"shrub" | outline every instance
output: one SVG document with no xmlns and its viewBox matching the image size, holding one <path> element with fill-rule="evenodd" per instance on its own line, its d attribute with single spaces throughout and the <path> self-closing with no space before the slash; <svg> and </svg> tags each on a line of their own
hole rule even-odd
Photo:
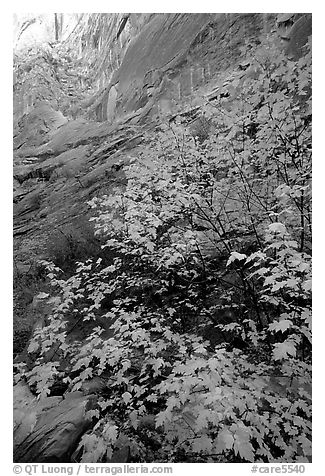
<svg viewBox="0 0 325 476">
<path fill-rule="evenodd" d="M 33 371 L 20 369 L 20 378 L 25 377 L 45 397 L 57 378 L 63 378 L 71 391 L 79 389 L 88 378 L 103 377 L 106 387 L 90 416 L 94 419 L 93 431 L 82 438 L 78 453 L 83 462 L 107 461 L 121 444 L 130 446 L 133 461 L 249 462 L 310 461 L 311 445 L 310 404 L 311 310 L 310 203 L 311 145 L 309 81 L 310 77 L 310 54 L 296 62 L 290 61 L 273 48 L 264 44 L 251 59 L 250 69 L 228 86 L 229 96 L 207 106 L 204 112 L 214 126 L 206 139 L 196 143 L 189 131 L 179 124 L 163 132 L 125 170 L 128 181 L 125 189 L 117 188 L 111 195 L 92 200 L 96 233 L 103 241 L 103 248 L 110 250 L 110 262 L 99 259 L 79 263 L 75 274 L 68 279 L 60 279 L 60 270 L 47 262 L 48 276 L 53 286 L 61 291 L 62 299 L 44 328 L 36 332 L 29 349 L 36 359 Z M 208 325 L 225 335 L 225 344 L 216 345 L 202 337 Z M 75 325 L 88 325 L 88 336 L 79 342 L 69 337 Z M 71 363 L 63 372 L 59 367 L 62 358 Z M 227 321 L 220 309 L 227 306 L 231 310 Z M 45 358 L 54 346 L 56 361 Z M 155 425 L 143 425 L 151 415 Z"/>
</svg>

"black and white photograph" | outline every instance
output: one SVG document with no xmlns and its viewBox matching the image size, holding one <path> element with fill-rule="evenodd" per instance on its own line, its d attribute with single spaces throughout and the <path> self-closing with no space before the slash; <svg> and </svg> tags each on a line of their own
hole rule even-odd
<svg viewBox="0 0 325 476">
<path fill-rule="evenodd" d="M 274 472 L 308 474 L 312 457 L 312 15 L 304 12 L 282 13 L 187 13 L 181 13 L 16 13 L 12 14 L 13 121 L 13 322 L 13 435 L 13 471 L 17 474 L 120 474 L 151 472 L 176 475 L 184 466 L 175 463 L 200 463 L 216 475 L 220 464 L 236 463 L 242 474 Z M 211 8 L 227 10 L 226 3 Z"/>
</svg>

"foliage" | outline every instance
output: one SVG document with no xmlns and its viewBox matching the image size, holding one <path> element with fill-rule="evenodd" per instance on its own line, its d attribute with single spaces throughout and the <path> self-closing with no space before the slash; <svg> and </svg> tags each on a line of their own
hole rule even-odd
<svg viewBox="0 0 325 476">
<path fill-rule="evenodd" d="M 99 397 L 97 409 L 90 413 L 95 422 L 92 431 L 82 437 L 78 452 L 82 461 L 108 461 L 117 447 L 130 446 L 133 461 L 252 462 L 309 461 L 311 452 L 310 393 L 311 327 L 311 189 L 310 53 L 296 62 L 286 59 L 281 52 L 267 44 L 254 52 L 248 69 L 230 83 L 217 100 L 211 101 L 203 110 L 209 124 L 209 134 L 197 140 L 180 119 L 165 128 L 125 169 L 127 185 L 116 189 L 111 195 L 93 199 L 90 205 L 97 211 L 93 218 L 97 235 L 108 252 L 106 257 L 77 263 L 76 272 L 68 279 L 60 278 L 60 269 L 49 263 L 45 263 L 52 286 L 61 297 L 45 327 L 36 331 L 28 349 L 36 360 L 33 369 L 20 367 L 17 378 L 25 378 L 42 396 L 50 394 L 52 383 L 62 378 L 71 392 L 83 388 L 84 382 L 100 377 L 106 384 Z M 74 330 L 78 327 L 87 333 L 76 340 Z"/>
</svg>

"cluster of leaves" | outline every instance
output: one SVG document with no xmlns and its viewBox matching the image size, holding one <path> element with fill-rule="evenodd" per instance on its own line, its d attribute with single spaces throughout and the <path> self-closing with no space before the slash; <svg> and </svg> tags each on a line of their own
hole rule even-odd
<svg viewBox="0 0 325 476">
<path fill-rule="evenodd" d="M 60 270 L 47 262 L 48 278 L 61 297 L 45 327 L 36 331 L 28 349 L 36 360 L 33 369 L 21 367 L 17 378 L 25 378 L 43 397 L 50 393 L 53 382 L 61 378 L 72 392 L 83 388 L 85 382 L 100 378 L 105 384 L 98 399 L 98 408 L 88 414 L 95 421 L 92 431 L 83 436 L 77 453 L 82 461 L 108 461 L 116 449 L 129 445 L 133 461 L 241 462 L 309 461 L 311 452 L 310 394 L 311 326 L 310 185 L 311 176 L 310 75 L 310 53 L 293 63 L 273 47 L 264 44 L 251 59 L 250 66 L 240 79 L 234 79 L 220 99 L 212 101 L 203 111 L 210 125 L 210 135 L 204 140 L 195 140 L 180 119 L 168 126 L 126 168 L 127 185 L 116 189 L 111 195 L 93 199 L 90 204 L 97 212 L 93 219 L 96 231 L 108 253 L 106 258 L 78 263 L 75 274 L 67 280 L 60 279 Z M 72 338 L 76 328 L 82 328 L 86 335 Z"/>
</svg>

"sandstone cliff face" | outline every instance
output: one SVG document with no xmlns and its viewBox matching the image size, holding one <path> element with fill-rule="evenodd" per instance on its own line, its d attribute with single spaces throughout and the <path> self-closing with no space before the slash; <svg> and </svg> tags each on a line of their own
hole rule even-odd
<svg viewBox="0 0 325 476">
<path fill-rule="evenodd" d="M 295 57 L 301 55 L 303 46 L 311 32 L 311 14 L 188 14 L 184 13 L 170 14 L 116 13 L 112 14 L 87 14 L 75 15 L 63 14 L 62 20 L 67 34 L 63 35 L 65 48 L 57 51 L 60 61 L 52 61 L 54 43 L 49 42 L 49 55 L 38 55 L 34 65 L 22 74 L 16 73 L 14 79 L 14 111 L 18 119 L 42 100 L 50 100 L 54 108 L 71 115 L 75 118 L 81 115 L 97 121 L 115 121 L 141 111 L 142 116 L 157 117 L 176 111 L 179 105 L 189 100 L 194 101 L 199 88 L 213 79 L 218 71 L 222 72 L 235 65 L 243 53 L 239 50 L 248 41 L 257 40 L 274 29 L 282 40 L 289 54 Z M 70 75 L 72 57 L 79 65 L 78 75 Z M 84 94 L 78 96 L 75 91 L 82 86 Z M 36 28 L 37 20 L 31 27 Z"/>
<path fill-rule="evenodd" d="M 201 107 L 216 97 L 225 84 L 248 67 L 244 46 L 246 41 L 257 45 L 264 36 L 273 31 L 275 40 L 281 40 L 289 56 L 299 58 L 311 30 L 311 16 L 302 14 L 126 14 L 84 14 L 79 18 L 64 46 L 49 47 L 40 57 L 37 52 L 25 68 L 17 68 L 14 84 L 14 244 L 15 290 L 14 347 L 17 359 L 28 360 L 21 354 L 35 324 L 41 326 L 40 317 L 44 320 L 51 310 L 38 306 L 35 297 L 45 286 L 37 266 L 38 258 L 52 259 L 68 273 L 71 263 L 101 253 L 100 244 L 93 234 L 88 200 L 111 191 L 115 183 L 124 184 L 123 165 L 136 156 L 161 126 L 161 122 L 168 122 L 178 115 L 185 121 L 195 120 L 201 113 Z M 53 408 L 44 408 L 35 402 L 32 395 L 26 412 L 18 411 L 18 424 L 15 435 L 16 461 L 64 461 L 70 458 L 80 438 L 89 426 L 84 417 L 84 408 L 92 399 L 85 393 L 73 395 L 74 402 L 52 395 Z M 80 329 L 76 329 L 79 339 L 85 338 Z"/>
<path fill-rule="evenodd" d="M 104 84 L 103 91 L 91 109 L 96 120 L 106 120 L 110 122 L 129 116 L 136 111 L 141 111 L 143 116 L 158 117 L 177 111 L 180 105 L 189 100 L 195 101 L 198 89 L 209 82 L 216 74 L 236 65 L 239 58 L 243 58 L 243 53 L 240 49 L 248 41 L 257 41 L 272 30 L 277 30 L 279 37 L 283 39 L 289 54 L 296 57 L 302 54 L 301 48 L 311 33 L 311 15 L 295 14 L 284 16 L 272 14 L 179 14 L 154 14 L 150 15 L 134 14 L 114 17 L 110 22 L 110 33 L 109 54 L 100 64 L 101 78 L 100 85 Z M 114 38 L 114 27 L 117 32 Z"/>
<path fill-rule="evenodd" d="M 256 39 L 264 32 L 270 30 L 274 21 L 274 15 L 239 14 L 161 14 L 150 18 L 138 34 L 134 36 L 122 58 L 121 64 L 115 71 L 107 87 L 96 108 L 96 119 L 110 121 L 124 117 L 140 110 L 151 118 L 175 112 L 184 101 L 194 99 L 198 88 L 214 77 L 217 71 L 224 71 L 230 66 L 235 64 L 241 54 L 239 48 L 247 40 Z"/>
</svg>

